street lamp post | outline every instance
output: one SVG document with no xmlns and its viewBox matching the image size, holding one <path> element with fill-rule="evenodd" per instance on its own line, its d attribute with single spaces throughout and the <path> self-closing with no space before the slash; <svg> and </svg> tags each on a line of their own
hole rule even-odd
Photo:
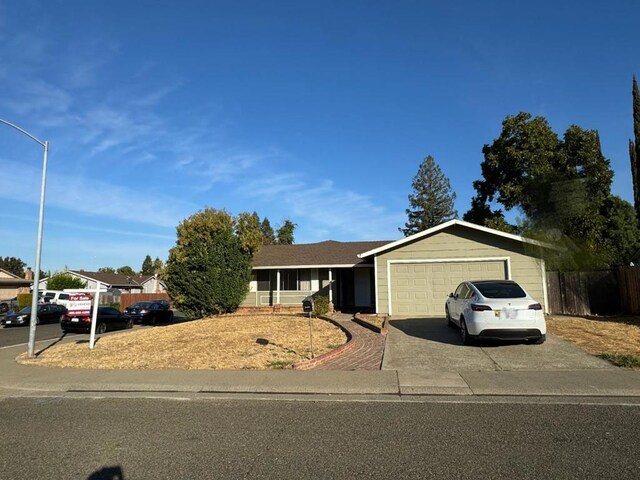
<svg viewBox="0 0 640 480">
<path fill-rule="evenodd" d="M 34 279 L 30 320 L 30 325 L 28 345 L 28 358 L 34 358 L 38 298 L 40 274 L 42 242 L 43 230 L 44 208 L 48 154 L 49 145 L 47 141 L 43 142 L 23 129 L 7 121 L 0 118 L 0 122 L 9 126 L 17 130 L 39 144 L 44 148 L 43 166 L 42 175 L 40 197 L 38 227 Z"/>
</svg>

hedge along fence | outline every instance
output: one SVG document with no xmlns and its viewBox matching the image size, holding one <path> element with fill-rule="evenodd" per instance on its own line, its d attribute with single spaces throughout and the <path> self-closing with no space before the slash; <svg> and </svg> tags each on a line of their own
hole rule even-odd
<svg viewBox="0 0 640 480">
<path fill-rule="evenodd" d="M 614 270 L 607 270 L 588 272 L 547 272 L 548 307 L 550 313 L 570 315 L 609 315 L 621 313 L 628 314 L 640 314 L 640 267 L 621 267 Z"/>
</svg>

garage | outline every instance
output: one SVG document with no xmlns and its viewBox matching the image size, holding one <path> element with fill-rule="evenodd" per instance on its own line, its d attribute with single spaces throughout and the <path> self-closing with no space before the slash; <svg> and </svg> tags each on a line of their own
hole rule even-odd
<svg viewBox="0 0 640 480">
<path fill-rule="evenodd" d="M 444 315 L 444 305 L 447 295 L 454 290 L 462 281 L 471 280 L 507 279 L 507 266 L 505 260 L 444 262 L 432 261 L 427 261 L 422 262 L 400 263 L 390 263 L 391 311 L 396 315 L 404 316 L 415 315 L 440 316 Z"/>
<path fill-rule="evenodd" d="M 386 244 L 363 253 L 357 256 L 374 265 L 375 309 L 378 314 L 397 316 L 443 316 L 446 296 L 463 281 L 497 279 L 511 279 L 519 283 L 529 294 L 546 308 L 547 303 L 546 280 L 544 257 L 547 250 L 555 247 L 547 243 L 455 219 L 405 238 Z"/>
</svg>

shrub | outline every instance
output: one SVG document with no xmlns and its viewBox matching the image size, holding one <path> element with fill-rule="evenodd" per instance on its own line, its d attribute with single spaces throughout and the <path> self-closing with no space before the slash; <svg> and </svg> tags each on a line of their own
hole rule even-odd
<svg viewBox="0 0 640 480">
<path fill-rule="evenodd" d="M 182 221 L 177 229 L 177 243 L 170 251 L 165 273 L 165 279 L 169 294 L 178 309 L 189 317 L 198 318 L 209 315 L 225 313 L 235 310 L 245 298 L 249 285 L 251 270 L 251 255 L 243 247 L 234 233 L 233 219 L 226 211 L 207 208 Z"/>
<path fill-rule="evenodd" d="M 59 273 L 50 277 L 47 281 L 47 290 L 81 289 L 86 288 L 86 282 L 67 273 Z"/>
<path fill-rule="evenodd" d="M 325 296 L 319 296 L 314 298 L 314 314 L 318 316 L 321 315 L 326 315 L 329 311 L 329 298 Z"/>
<path fill-rule="evenodd" d="M 20 310 L 25 307 L 31 305 L 32 301 L 32 294 L 30 293 L 18 293 L 17 296 L 17 301 L 18 307 L 17 305 L 18 310 Z"/>
</svg>

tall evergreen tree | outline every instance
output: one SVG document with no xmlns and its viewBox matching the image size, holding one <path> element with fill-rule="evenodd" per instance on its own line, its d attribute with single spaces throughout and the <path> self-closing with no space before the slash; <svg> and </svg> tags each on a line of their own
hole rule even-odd
<svg viewBox="0 0 640 480">
<path fill-rule="evenodd" d="M 156 274 L 161 274 L 164 268 L 164 265 L 162 260 L 157 257 L 156 258 L 153 262 L 153 273 Z"/>
<path fill-rule="evenodd" d="M 282 225 L 278 229 L 276 233 L 276 243 L 281 245 L 294 244 L 294 232 L 297 225 L 290 220 L 289 219 L 285 219 Z"/>
<path fill-rule="evenodd" d="M 632 84 L 633 116 L 634 140 L 629 140 L 629 148 L 632 176 L 634 196 L 634 205 L 637 218 L 640 219 L 640 93 L 635 76 L 634 75 Z"/>
<path fill-rule="evenodd" d="M 153 275 L 153 263 L 151 258 L 150 255 L 146 255 L 141 267 L 141 275 Z"/>
<path fill-rule="evenodd" d="M 260 226 L 263 236 L 263 241 L 265 245 L 269 245 L 274 244 L 276 240 L 274 231 L 267 217 L 265 217 L 261 223 Z"/>
<path fill-rule="evenodd" d="M 412 183 L 413 193 L 408 196 L 410 208 L 406 210 L 408 218 L 404 228 L 398 229 L 408 236 L 417 233 L 457 217 L 457 211 L 453 208 L 456 195 L 451 188 L 449 179 L 445 176 L 430 154 L 422 162 Z"/>
</svg>

